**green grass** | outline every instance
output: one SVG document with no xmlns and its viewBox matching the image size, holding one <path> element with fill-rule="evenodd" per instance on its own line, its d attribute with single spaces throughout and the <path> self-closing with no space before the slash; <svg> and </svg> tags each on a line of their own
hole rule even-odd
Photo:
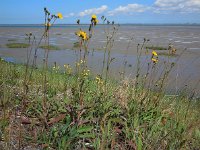
<svg viewBox="0 0 200 150">
<path fill-rule="evenodd" d="M 61 33 L 57 33 L 56 35 L 63 35 Z"/>
<path fill-rule="evenodd" d="M 159 92 L 149 91 L 139 87 L 136 94 L 132 95 L 130 91 L 134 91 L 134 87 L 129 80 L 119 83 L 113 80 L 108 80 L 107 84 L 97 85 L 95 78 L 91 76 L 83 77 L 76 74 L 68 75 L 61 70 L 57 71 L 50 69 L 47 73 L 47 89 L 46 94 L 47 98 L 46 105 L 43 105 L 43 84 L 44 78 L 42 69 L 33 69 L 29 68 L 28 73 L 33 72 L 26 84 L 27 94 L 24 94 L 24 86 L 25 66 L 21 65 L 7 63 L 0 60 L 0 130 L 2 133 L 0 138 L 9 139 L 9 135 L 17 141 L 20 131 L 19 120 L 8 117 L 23 111 L 23 115 L 30 120 L 31 124 L 22 123 L 23 130 L 21 131 L 22 139 L 21 143 L 24 146 L 32 144 L 38 145 L 42 144 L 52 148 L 60 150 L 69 149 L 73 149 L 83 147 L 93 149 L 124 149 L 197 149 L 200 147 L 200 118 L 199 120 L 200 106 L 199 101 L 192 101 L 188 99 L 187 95 L 181 94 L 178 96 L 169 96 Z M 80 100 L 80 88 L 83 80 L 83 95 Z M 45 129 L 44 125 L 45 119 L 49 124 Z M 8 134 L 8 132 L 15 130 L 15 132 Z M 15 121 L 15 126 L 11 123 Z M 10 143 L 9 140 L 4 142 Z"/>
<path fill-rule="evenodd" d="M 74 44 L 73 42 L 73 48 L 79 48 L 80 47 L 80 43 L 79 42 L 75 42 Z"/>
<path fill-rule="evenodd" d="M 149 49 L 154 50 L 168 50 L 168 48 L 160 46 L 148 46 L 145 48 Z"/>
<path fill-rule="evenodd" d="M 44 49 L 55 50 L 59 50 L 61 49 L 57 46 L 53 45 L 45 46 L 47 45 L 42 45 L 38 48 Z"/>
<path fill-rule="evenodd" d="M 104 49 L 99 47 L 97 48 L 94 49 L 100 51 L 104 50 Z"/>
<path fill-rule="evenodd" d="M 13 42 L 18 40 L 17 39 L 8 39 L 9 42 Z"/>
<path fill-rule="evenodd" d="M 177 57 L 178 55 L 179 54 L 174 54 L 166 52 L 159 52 L 158 55 L 162 56 L 173 57 Z"/>
<path fill-rule="evenodd" d="M 9 48 L 27 48 L 31 45 L 30 44 L 22 43 L 9 43 L 5 45 Z"/>
</svg>

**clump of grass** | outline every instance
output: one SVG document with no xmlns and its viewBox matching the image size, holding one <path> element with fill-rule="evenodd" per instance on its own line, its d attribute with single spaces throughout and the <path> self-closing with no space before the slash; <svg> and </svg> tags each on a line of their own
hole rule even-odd
<svg viewBox="0 0 200 150">
<path fill-rule="evenodd" d="M 146 46 L 147 49 L 156 50 L 168 50 L 168 48 L 160 46 Z"/>
<path fill-rule="evenodd" d="M 56 35 L 63 35 L 60 33 L 56 33 Z"/>
<path fill-rule="evenodd" d="M 104 49 L 99 47 L 94 50 L 96 50 L 100 51 Z"/>
<path fill-rule="evenodd" d="M 13 42 L 18 40 L 17 39 L 8 39 L 9 42 Z"/>
<path fill-rule="evenodd" d="M 73 42 L 73 47 L 75 48 L 79 48 L 80 47 L 80 43 L 79 42 L 75 42 L 74 44 Z"/>
<path fill-rule="evenodd" d="M 24 43 L 9 43 L 5 45 L 9 48 L 27 48 L 31 45 L 30 44 Z"/>
<path fill-rule="evenodd" d="M 157 53 L 161 56 L 173 57 L 177 57 L 179 55 L 177 54 L 172 53 L 162 52 Z"/>
<path fill-rule="evenodd" d="M 52 45 L 47 46 L 49 45 L 42 45 L 38 47 L 42 49 L 56 50 L 60 50 L 60 48 L 58 46 Z"/>
</svg>

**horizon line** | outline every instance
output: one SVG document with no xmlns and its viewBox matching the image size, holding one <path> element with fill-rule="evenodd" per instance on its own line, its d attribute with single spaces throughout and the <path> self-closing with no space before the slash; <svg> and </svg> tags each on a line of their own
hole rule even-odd
<svg viewBox="0 0 200 150">
<path fill-rule="evenodd" d="M 200 23 L 117 23 L 114 25 L 200 25 Z M 0 26 L 9 25 L 40 25 L 40 26 L 44 24 L 38 23 L 25 24 L 23 23 L 0 23 Z M 62 24 L 62 23 L 60 24 L 54 24 L 54 26 L 61 25 L 76 25 L 78 26 L 81 25 L 79 26 L 84 25 L 91 25 L 87 23 L 80 24 L 72 23 L 68 23 Z M 113 25 L 111 24 L 97 24 L 100 25 Z"/>
</svg>

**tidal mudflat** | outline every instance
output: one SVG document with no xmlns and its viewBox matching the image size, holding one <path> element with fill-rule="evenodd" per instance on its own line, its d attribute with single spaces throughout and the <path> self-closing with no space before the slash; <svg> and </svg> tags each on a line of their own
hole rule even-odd
<svg viewBox="0 0 200 150">
<path fill-rule="evenodd" d="M 170 76 L 169 83 L 170 91 L 185 88 L 186 86 L 192 88 L 200 89 L 199 80 L 199 76 L 200 72 L 199 68 L 200 64 L 200 26 L 175 25 L 171 26 L 163 25 L 146 25 L 142 26 L 134 25 L 121 25 L 118 29 L 113 47 L 111 50 L 111 56 L 114 59 L 110 68 L 110 75 L 114 78 L 120 79 L 119 78 L 124 66 L 124 62 L 126 62 L 127 66 L 125 70 L 125 76 L 129 78 L 134 76 L 135 72 L 137 57 L 137 46 L 142 44 L 144 38 L 151 40 L 145 44 L 147 48 L 153 47 L 159 47 L 166 49 L 172 43 L 177 50 L 177 56 L 169 58 L 176 63 Z M 49 65 L 52 66 L 55 62 L 59 65 L 69 64 L 73 66 L 79 56 L 79 50 L 75 45 L 78 40 L 75 33 L 79 28 L 87 29 L 87 25 L 78 26 L 76 25 L 64 25 L 60 26 L 53 27 L 50 35 L 50 44 L 60 49 L 50 51 L 49 56 Z M 7 57 L 11 57 L 18 63 L 26 63 L 27 48 L 10 48 L 5 45 L 12 43 L 28 43 L 25 34 L 31 31 L 38 41 L 44 30 L 42 26 L 21 25 L 11 26 L 0 26 L 0 56 L 5 58 Z M 106 36 L 105 31 L 111 27 L 99 25 L 95 30 L 94 35 L 89 44 L 88 66 L 94 74 L 99 74 L 101 70 L 104 51 L 104 48 L 106 44 Z M 42 64 L 42 60 L 44 55 L 44 51 L 41 47 L 38 52 L 38 64 Z M 158 55 L 160 52 L 160 59 L 165 59 L 169 56 L 161 54 L 166 53 L 166 50 L 162 50 L 158 49 Z M 146 53 L 142 53 L 141 58 L 144 64 L 149 61 L 149 57 L 146 56 Z M 144 67 L 145 72 L 146 67 Z"/>
</svg>

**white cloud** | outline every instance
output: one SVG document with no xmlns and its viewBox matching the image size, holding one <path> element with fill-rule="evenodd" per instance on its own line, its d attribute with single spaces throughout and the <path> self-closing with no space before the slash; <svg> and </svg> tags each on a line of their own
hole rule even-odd
<svg viewBox="0 0 200 150">
<path fill-rule="evenodd" d="M 150 7 L 144 5 L 136 4 L 129 4 L 125 6 L 120 6 L 113 10 L 108 12 L 109 15 L 111 16 L 119 14 L 131 14 L 137 12 L 137 13 L 141 13 L 146 11 L 150 9 Z"/>
<path fill-rule="evenodd" d="M 152 5 L 146 6 L 148 5 L 143 5 L 135 3 L 126 5 L 127 6 L 120 6 L 110 11 L 108 11 L 108 7 L 109 6 L 105 5 L 100 6 L 102 7 L 96 8 L 87 9 L 81 12 L 74 14 L 76 13 L 71 13 L 65 16 L 66 17 L 75 17 L 73 16 L 83 17 L 88 15 L 97 14 L 107 13 L 107 15 L 112 16 L 116 15 L 123 14 L 131 15 L 135 13 L 142 13 L 147 11 L 151 11 L 154 13 L 161 13 L 166 14 L 175 12 L 178 13 L 191 13 L 193 12 L 198 13 L 196 12 L 200 13 L 200 0 L 155 0 L 155 1 Z"/>
<path fill-rule="evenodd" d="M 65 18 L 74 17 L 75 15 L 75 13 L 70 13 L 64 16 Z"/>
<path fill-rule="evenodd" d="M 106 10 L 107 12 L 108 7 L 105 5 L 100 6 L 102 7 L 96 8 L 87 9 L 79 13 L 78 16 L 82 17 L 85 16 L 95 14 L 100 14 L 105 12 Z"/>
<path fill-rule="evenodd" d="M 172 12 L 189 13 L 196 12 L 200 12 L 200 0 L 156 0 L 153 6 L 155 10 L 155 12 L 162 13 L 162 12 L 167 13 Z"/>
</svg>

